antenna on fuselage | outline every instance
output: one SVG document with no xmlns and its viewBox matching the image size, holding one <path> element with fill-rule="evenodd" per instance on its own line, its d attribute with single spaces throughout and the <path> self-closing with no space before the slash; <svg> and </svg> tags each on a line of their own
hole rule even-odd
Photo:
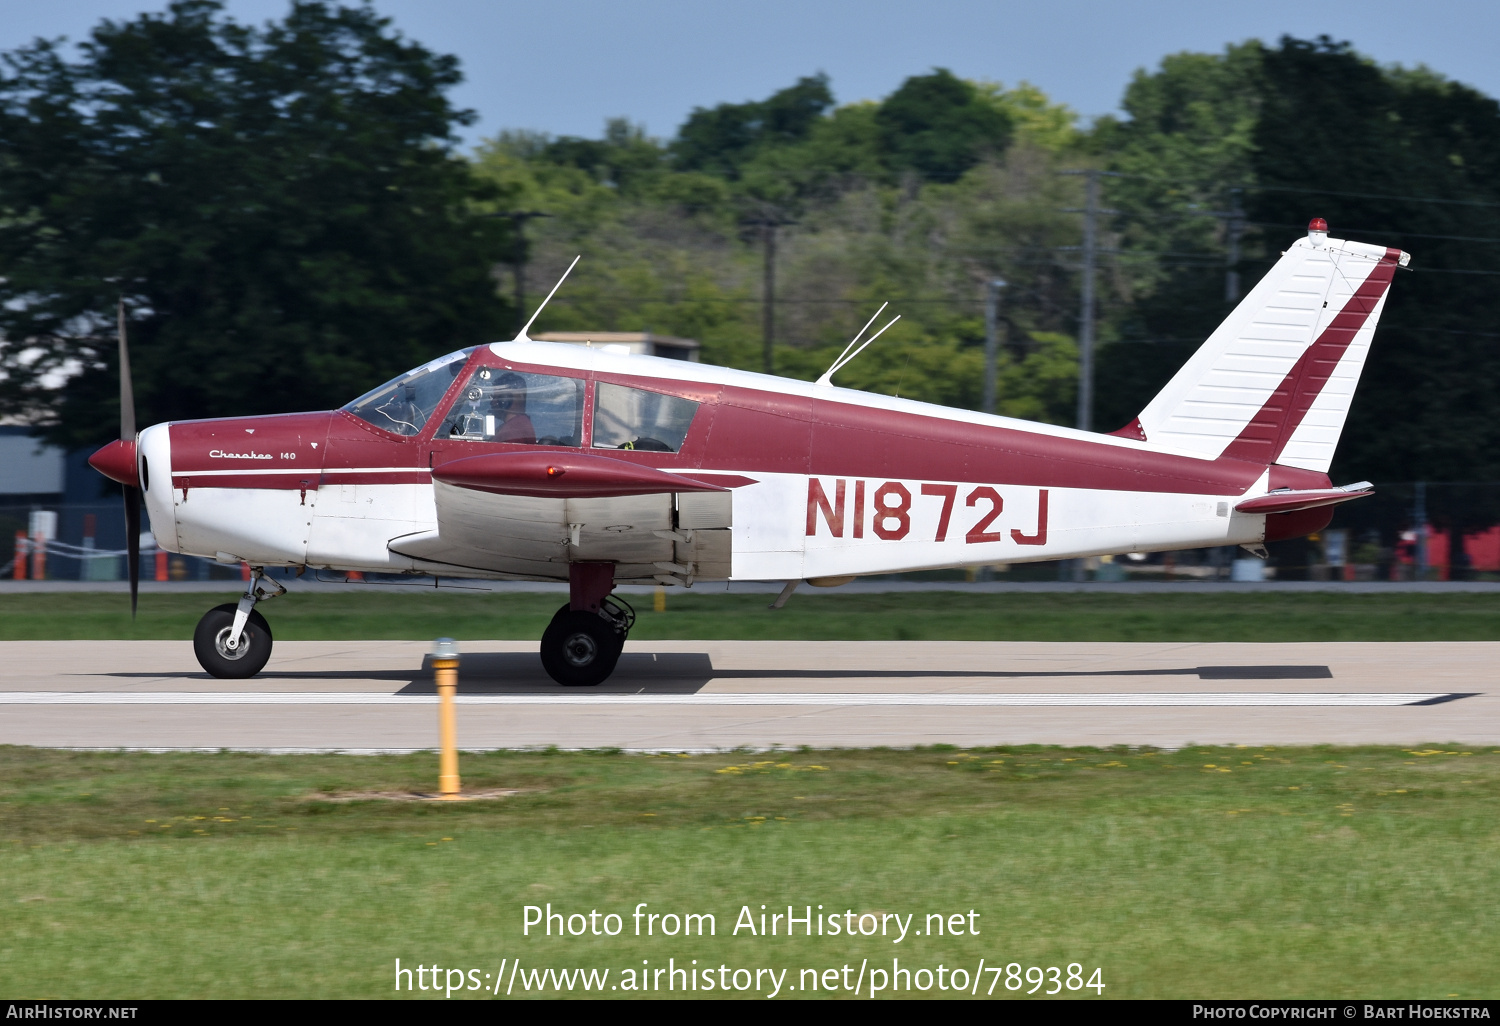
<svg viewBox="0 0 1500 1026">
<path fill-rule="evenodd" d="M 862 328 L 825 373 L 816 381 L 817 385 L 829 385 L 833 374 L 851 361 L 890 327 L 900 320 L 899 314 L 851 353 L 850 351 L 889 304 L 883 304 Z"/>
<path fill-rule="evenodd" d="M 530 328 L 581 258 L 581 253 L 573 261 L 524 326 L 513 341 L 530 341 L 528 333 Z"/>
</svg>

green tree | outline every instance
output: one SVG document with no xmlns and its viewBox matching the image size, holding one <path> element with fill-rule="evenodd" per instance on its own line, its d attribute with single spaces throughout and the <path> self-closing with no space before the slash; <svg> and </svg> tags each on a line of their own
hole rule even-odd
<svg viewBox="0 0 1500 1026">
<path fill-rule="evenodd" d="M 883 101 L 875 115 L 888 162 L 895 171 L 912 171 L 932 181 L 953 181 L 987 155 L 996 156 L 1004 152 L 1013 131 L 1012 119 L 1005 109 L 987 99 L 976 86 L 940 68 L 927 75 L 910 77 L 892 94 Z"/>
<path fill-rule="evenodd" d="M 762 219 L 777 221 L 776 367 L 779 373 L 815 379 L 881 301 L 903 320 L 838 376 L 840 384 L 962 406 L 981 403 L 985 282 L 999 275 L 1011 282 L 1004 311 L 1008 341 L 1001 358 L 999 409 L 1012 415 L 1071 423 L 1077 358 L 1072 340 L 1075 275 L 1056 260 L 1056 248 L 1077 243 L 1077 220 L 1059 209 L 1078 205 L 1078 181 L 1054 173 L 1082 142 L 1072 113 L 1031 86 L 959 83 L 956 106 L 993 130 L 949 148 L 966 169 L 957 177 L 928 181 L 905 165 L 891 165 L 876 101 L 826 109 L 827 81 L 807 78 L 763 101 L 697 110 L 665 149 L 612 121 L 598 140 L 559 139 L 508 132 L 480 147 L 475 170 L 513 192 L 517 204 L 554 215 L 530 224 L 535 259 L 530 276 L 540 290 L 579 253 L 585 258 L 548 309 L 538 330 L 648 330 L 700 339 L 705 361 L 757 369 L 761 366 Z M 966 123 L 945 108 L 908 124 L 915 134 Z M 739 143 L 709 145 L 719 118 L 753 128 Z M 768 110 L 801 112 L 777 121 Z M 901 102 L 926 88 L 918 81 Z"/>
<path fill-rule="evenodd" d="M 1312 216 L 1326 217 L 1335 235 L 1411 250 L 1413 271 L 1396 277 L 1333 468 L 1340 478 L 1383 480 L 1494 480 L 1500 476 L 1500 351 L 1494 334 L 1500 315 L 1495 240 L 1500 238 L 1500 103 L 1429 71 L 1383 68 L 1343 44 L 1323 38 L 1315 41 L 1284 39 L 1264 59 L 1265 98 L 1254 136 L 1256 175 L 1262 190 L 1251 195 L 1253 216 L 1285 233 L 1298 233 Z"/>
<path fill-rule="evenodd" d="M 1136 71 L 1121 104 L 1129 120 L 1101 119 L 1091 137 L 1107 168 L 1121 176 L 1107 179 L 1107 206 L 1125 212 L 1115 223 L 1124 255 L 1119 263 L 1131 280 L 1131 302 L 1114 307 L 1105 332 L 1117 341 L 1099 352 L 1096 424 L 1106 429 L 1129 422 L 1233 307 L 1226 294 L 1226 224 L 1222 216 L 1255 180 L 1253 137 L 1263 102 L 1262 65 L 1265 47 L 1255 41 L 1227 47 L 1222 54 L 1179 53 L 1165 57 L 1156 72 Z M 1241 252 L 1252 257 L 1239 266 L 1246 291 L 1266 265 L 1258 261 L 1264 246 L 1259 230 L 1252 225 L 1241 238 Z"/>
<path fill-rule="evenodd" d="M 40 41 L 5 55 L 0 85 L 0 324 L 0 409 L 41 420 L 56 440 L 75 446 L 107 440 L 116 431 L 113 307 L 122 294 L 128 307 L 140 421 L 329 407 L 439 352 L 495 338 L 511 319 L 489 272 L 508 244 L 504 222 L 473 217 L 475 203 L 499 197 L 498 185 L 479 181 L 451 150 L 453 127 L 469 120 L 444 97 L 460 78 L 456 61 L 404 40 L 370 9 L 297 0 L 283 21 L 252 29 L 226 18 L 217 0 L 176 0 L 164 13 L 100 24 L 71 61 L 57 43 Z"/>
<path fill-rule="evenodd" d="M 1097 126 L 1093 142 L 1120 178 L 1110 179 L 1108 202 L 1125 213 L 1117 226 L 1136 271 L 1136 297 L 1109 325 L 1115 337 L 1155 344 L 1105 346 L 1099 357 L 1100 422 L 1124 423 L 1140 409 L 1233 306 L 1225 294 L 1227 212 L 1242 198 L 1245 228 L 1240 247 L 1242 296 L 1315 215 L 1327 218 L 1336 236 L 1409 249 L 1413 273 L 1397 276 L 1332 469 L 1337 478 L 1378 480 L 1491 480 L 1500 474 L 1500 361 L 1493 328 L 1500 315 L 1494 242 L 1500 235 L 1500 103 L 1428 70 L 1380 66 L 1342 42 L 1285 38 L 1274 46 L 1251 42 L 1216 55 L 1181 54 L 1165 59 L 1157 72 L 1137 74 L 1124 99 L 1131 120 Z"/>
<path fill-rule="evenodd" d="M 826 75 L 820 74 L 799 79 L 793 86 L 775 93 L 766 100 L 694 109 L 680 129 L 672 147 L 677 166 L 682 170 L 701 171 L 736 178 L 742 165 L 762 149 L 804 140 L 834 102 Z"/>
</svg>

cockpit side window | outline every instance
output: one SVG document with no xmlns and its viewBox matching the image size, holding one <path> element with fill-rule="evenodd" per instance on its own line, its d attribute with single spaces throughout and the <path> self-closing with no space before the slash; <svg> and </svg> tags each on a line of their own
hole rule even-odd
<svg viewBox="0 0 1500 1026">
<path fill-rule="evenodd" d="M 399 435 L 414 436 L 420 432 L 462 370 L 465 360 L 474 349 L 469 349 L 446 355 L 386 383 L 346 405 L 343 409 L 375 426 Z"/>
<path fill-rule="evenodd" d="M 594 447 L 663 452 L 676 452 L 680 450 L 699 404 L 690 400 L 601 381 L 597 388 L 594 414 L 592 443 Z"/>
<path fill-rule="evenodd" d="M 473 373 L 449 412 L 447 421 L 438 434 L 457 439 L 562 446 L 580 446 L 585 382 L 576 378 L 518 372 L 495 367 L 480 367 Z"/>
</svg>

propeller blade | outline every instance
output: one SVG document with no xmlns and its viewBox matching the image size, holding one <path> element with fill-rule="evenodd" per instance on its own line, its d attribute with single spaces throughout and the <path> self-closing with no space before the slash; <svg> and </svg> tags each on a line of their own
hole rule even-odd
<svg viewBox="0 0 1500 1026">
<path fill-rule="evenodd" d="M 133 461 L 135 457 L 136 415 L 127 341 L 125 309 L 122 296 L 117 302 L 117 318 L 120 384 L 120 439 L 128 445 Z M 141 491 L 139 487 L 126 484 L 123 488 L 123 493 L 127 538 L 127 553 L 132 619 L 136 618 L 140 575 L 140 521 Z"/>
<path fill-rule="evenodd" d="M 136 616 L 140 575 L 140 517 L 141 489 L 127 485 L 123 487 L 125 516 L 127 536 L 127 555 L 132 617 Z"/>
<path fill-rule="evenodd" d="M 136 433 L 136 422 L 132 380 L 127 343 L 125 310 L 122 297 L 117 304 L 120 386 L 120 440 L 128 442 L 133 441 Z"/>
</svg>

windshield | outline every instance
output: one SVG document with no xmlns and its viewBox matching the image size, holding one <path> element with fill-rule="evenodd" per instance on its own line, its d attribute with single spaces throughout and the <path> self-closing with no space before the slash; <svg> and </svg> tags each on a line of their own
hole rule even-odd
<svg viewBox="0 0 1500 1026">
<path fill-rule="evenodd" d="M 473 352 L 472 348 L 443 356 L 384 384 L 345 406 L 345 410 L 375 426 L 400 435 L 412 436 L 420 432 L 462 369 L 466 358 Z"/>
</svg>

